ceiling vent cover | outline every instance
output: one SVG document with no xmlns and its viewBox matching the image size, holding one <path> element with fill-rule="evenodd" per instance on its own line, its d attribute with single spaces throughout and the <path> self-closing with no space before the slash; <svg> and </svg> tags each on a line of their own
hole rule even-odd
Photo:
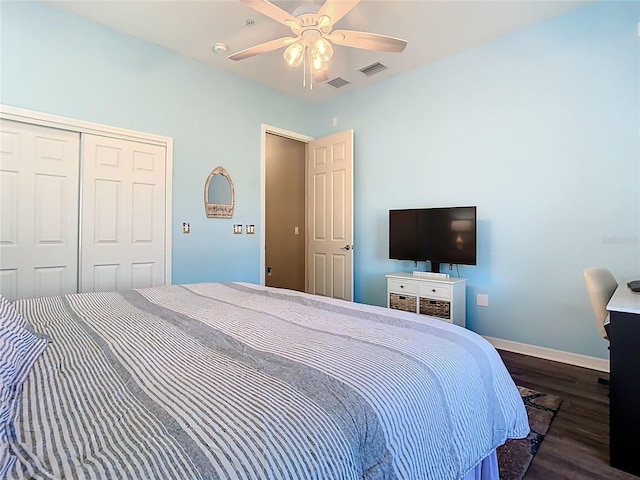
<svg viewBox="0 0 640 480">
<path fill-rule="evenodd" d="M 336 78 L 328 82 L 327 83 L 335 88 L 340 88 L 351 83 L 339 77 L 336 77 Z"/>
<path fill-rule="evenodd" d="M 360 68 L 360 72 L 361 72 L 367 76 L 371 76 L 384 70 L 388 68 L 384 65 L 378 62 L 375 63 L 361 69 Z"/>
</svg>

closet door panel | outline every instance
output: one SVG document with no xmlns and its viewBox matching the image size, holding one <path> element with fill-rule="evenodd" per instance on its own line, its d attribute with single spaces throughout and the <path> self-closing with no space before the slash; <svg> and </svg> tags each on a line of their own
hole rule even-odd
<svg viewBox="0 0 640 480">
<path fill-rule="evenodd" d="M 152 244 L 156 239 L 154 236 L 154 212 L 155 208 L 154 195 L 154 185 L 138 183 L 133 183 L 132 208 L 133 213 L 132 236 L 132 240 L 134 244 Z"/>
<path fill-rule="evenodd" d="M 59 295 L 69 292 L 66 280 L 67 267 L 40 267 L 35 270 L 34 275 L 34 288 L 37 297 Z"/>
<path fill-rule="evenodd" d="M 81 266 L 81 291 L 121 290 L 161 285 L 165 284 L 165 159 L 166 155 L 165 148 L 160 146 L 93 135 L 83 135 L 83 175 Z"/>
<path fill-rule="evenodd" d="M 153 279 L 155 267 L 154 263 L 148 262 L 150 263 L 133 263 L 131 270 L 132 284 L 132 288 L 142 288 L 149 285 L 153 283 Z"/>
<path fill-rule="evenodd" d="M 67 230 L 65 227 L 69 221 L 77 222 L 77 218 L 72 220 L 68 218 L 68 210 L 69 206 L 66 201 L 66 194 L 69 184 L 66 177 L 58 175 L 50 175 L 36 174 L 35 178 L 36 182 L 35 189 L 35 241 L 36 245 L 59 245 L 67 243 L 68 239 L 66 238 Z"/>
<path fill-rule="evenodd" d="M 92 205 L 95 216 L 92 217 L 93 222 L 89 224 L 93 229 L 94 245 L 113 244 L 117 243 L 119 239 L 118 232 L 118 225 L 122 214 L 121 210 L 122 202 L 120 190 L 121 190 L 121 182 L 112 180 L 99 179 L 95 179 L 93 185 L 94 198 L 86 200 L 85 205 Z M 91 185 L 85 185 L 85 195 L 88 195 Z M 85 232 L 87 236 L 91 232 Z"/>
<path fill-rule="evenodd" d="M 79 133 L 4 120 L 0 120 L 0 199 L 2 203 L 0 214 L 0 293 L 10 299 L 27 298 L 76 292 L 78 283 L 78 209 L 79 187 Z"/>
<path fill-rule="evenodd" d="M 18 173 L 15 171 L 8 171 L 4 170 L 5 166 L 3 161 L 0 167 L 0 246 L 8 247 L 9 246 L 16 246 L 18 242 L 17 236 L 18 232 Z"/>
<path fill-rule="evenodd" d="M 91 291 L 116 291 L 123 288 L 119 288 L 121 284 L 120 277 L 120 265 L 116 264 L 103 264 L 99 265 L 93 265 L 92 277 L 93 281 Z"/>
</svg>

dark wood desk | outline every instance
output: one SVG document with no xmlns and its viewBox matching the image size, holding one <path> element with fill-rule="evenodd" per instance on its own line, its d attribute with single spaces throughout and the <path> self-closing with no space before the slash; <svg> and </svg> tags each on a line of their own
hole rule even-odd
<svg viewBox="0 0 640 480">
<path fill-rule="evenodd" d="M 632 292 L 624 282 L 616 290 L 607 307 L 610 314 L 609 336 L 610 344 L 610 465 L 635 475 L 640 476 L 640 456 L 636 439 L 640 430 L 640 294 Z"/>
</svg>

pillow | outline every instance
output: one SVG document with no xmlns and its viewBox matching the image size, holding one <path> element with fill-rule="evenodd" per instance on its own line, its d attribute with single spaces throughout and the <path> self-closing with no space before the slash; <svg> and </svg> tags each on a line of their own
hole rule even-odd
<svg viewBox="0 0 640 480">
<path fill-rule="evenodd" d="M 6 386 L 2 380 L 0 380 L 0 478 L 6 478 L 10 469 L 12 468 L 17 459 L 9 453 L 10 449 L 10 443 L 9 439 L 10 431 L 10 426 L 13 417 L 11 414 L 12 405 L 10 399 L 12 389 Z M 0 357 L 0 369 L 4 368 L 2 359 Z"/>
<path fill-rule="evenodd" d="M 1 295 L 0 296 L 0 327 L 13 329 L 14 328 L 26 328 L 28 325 L 26 321 L 15 309 L 15 308 L 11 302 Z"/>
<path fill-rule="evenodd" d="M 35 361 L 44 350 L 49 342 L 46 338 L 41 338 L 30 329 L 28 323 L 16 310 L 12 303 L 0 295 L 0 357 L 3 361 L 3 370 L 5 370 L 5 363 L 15 368 L 13 381 L 9 381 L 8 385 L 18 388 L 23 383 Z M 4 379 L 9 377 L 9 372 L 0 371 L 0 376 Z"/>
<path fill-rule="evenodd" d="M 11 423 L 15 415 L 22 384 L 27 377 L 35 361 L 44 350 L 48 343 L 47 339 L 38 337 L 29 327 L 26 321 L 15 309 L 12 303 L 0 295 L 0 451 L 0 478 L 4 478 L 15 462 L 15 457 L 9 454 Z"/>
</svg>

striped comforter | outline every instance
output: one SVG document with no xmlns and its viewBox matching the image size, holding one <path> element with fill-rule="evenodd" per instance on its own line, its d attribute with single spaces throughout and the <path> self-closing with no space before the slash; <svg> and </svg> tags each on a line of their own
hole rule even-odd
<svg viewBox="0 0 640 480">
<path fill-rule="evenodd" d="M 86 293 L 16 302 L 16 307 L 36 330 L 53 339 L 26 380 L 15 424 L 18 441 L 9 447 L 18 460 L 9 478 L 171 479 L 459 479 L 508 438 L 526 436 L 529 428 L 520 395 L 495 350 L 481 336 L 438 320 L 397 311 L 246 284 L 233 283 L 171 286 L 116 293 Z"/>
</svg>

